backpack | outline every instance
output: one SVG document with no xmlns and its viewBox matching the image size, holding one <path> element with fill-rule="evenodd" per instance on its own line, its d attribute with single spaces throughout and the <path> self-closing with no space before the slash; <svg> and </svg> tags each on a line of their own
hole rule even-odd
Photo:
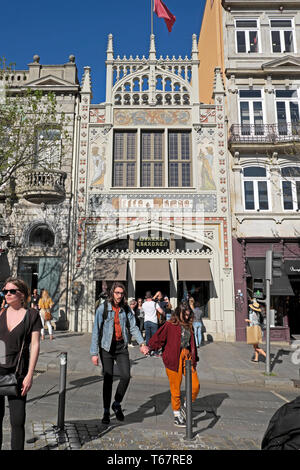
<svg viewBox="0 0 300 470">
<path fill-rule="evenodd" d="M 273 416 L 270 421 L 262 441 L 261 448 L 263 450 L 300 450 L 300 395 L 296 399 L 280 407 Z"/>
<path fill-rule="evenodd" d="M 103 333 L 103 329 L 104 323 L 107 318 L 108 314 L 108 301 L 106 300 L 105 299 L 104 304 L 103 317 L 100 329 L 99 336 L 99 345 L 101 345 L 101 342 Z M 126 315 L 126 327 L 129 332 L 130 330 L 130 323 L 128 317 L 129 310 L 129 306 L 125 304 L 124 308 Z"/>
</svg>

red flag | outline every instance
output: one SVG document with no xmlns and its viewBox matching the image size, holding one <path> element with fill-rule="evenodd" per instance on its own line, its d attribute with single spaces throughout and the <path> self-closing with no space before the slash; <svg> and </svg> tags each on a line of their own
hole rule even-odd
<svg viewBox="0 0 300 470">
<path fill-rule="evenodd" d="M 169 11 L 167 7 L 162 1 L 163 0 L 154 0 L 154 11 L 157 15 L 159 18 L 163 18 L 164 19 L 169 32 L 171 32 L 174 24 L 176 20 L 176 17 Z"/>
</svg>

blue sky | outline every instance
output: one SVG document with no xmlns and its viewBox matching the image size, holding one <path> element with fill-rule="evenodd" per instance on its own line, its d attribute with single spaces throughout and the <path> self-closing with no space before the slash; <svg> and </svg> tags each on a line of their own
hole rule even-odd
<svg viewBox="0 0 300 470">
<path fill-rule="evenodd" d="M 54 0 L 45 3 L 40 0 L 6 1 L 1 4 L 0 15 L 1 19 L 0 34 L 0 56 L 5 57 L 7 61 L 16 63 L 16 69 L 26 69 L 34 54 L 40 55 L 40 64 L 62 64 L 67 62 L 70 54 L 75 54 L 80 82 L 83 72 L 83 67 L 87 65 L 91 67 L 92 71 L 93 103 L 98 103 L 105 100 L 105 64 L 108 33 L 112 33 L 114 37 L 114 55 L 148 56 L 151 27 L 151 0 Z M 168 56 L 190 55 L 192 44 L 192 34 L 199 36 L 205 0 L 163 0 L 170 11 L 177 17 L 172 32 L 168 32 L 165 22 L 154 15 L 154 27 L 157 55 Z"/>
</svg>

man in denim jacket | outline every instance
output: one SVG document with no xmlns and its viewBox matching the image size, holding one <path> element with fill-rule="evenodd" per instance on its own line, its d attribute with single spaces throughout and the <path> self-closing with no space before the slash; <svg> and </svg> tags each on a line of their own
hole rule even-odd
<svg viewBox="0 0 300 470">
<path fill-rule="evenodd" d="M 136 323 L 135 317 L 130 310 L 126 314 L 126 293 L 124 285 L 116 281 L 112 287 L 108 301 L 107 308 L 107 318 L 103 321 L 103 316 L 105 304 L 103 303 L 97 308 L 93 330 L 90 352 L 92 361 L 95 366 L 99 365 L 99 353 L 102 365 L 104 378 L 103 385 L 103 392 L 104 414 L 102 421 L 103 424 L 110 424 L 110 406 L 112 393 L 114 361 L 117 363 L 120 375 L 120 380 L 115 395 L 115 400 L 111 407 L 119 421 L 124 421 L 124 416 L 121 407 L 121 403 L 129 384 L 130 378 L 130 363 L 128 349 L 128 342 L 129 336 L 127 326 L 128 322 L 131 335 L 134 336 L 140 346 L 140 351 L 145 354 L 148 354 L 148 349 Z M 101 344 L 99 344 L 99 334 L 102 329 L 102 333 Z"/>
</svg>

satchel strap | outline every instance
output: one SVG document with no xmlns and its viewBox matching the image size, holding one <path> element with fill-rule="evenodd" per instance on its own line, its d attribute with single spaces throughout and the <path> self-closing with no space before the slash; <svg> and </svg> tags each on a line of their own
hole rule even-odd
<svg viewBox="0 0 300 470">
<path fill-rule="evenodd" d="M 27 310 L 24 317 L 24 322 L 25 330 L 23 339 L 21 349 L 19 355 L 17 364 L 15 373 L 17 374 L 19 369 L 20 363 L 24 348 L 26 338 L 27 334 L 27 326 L 29 318 L 29 310 Z"/>
</svg>

